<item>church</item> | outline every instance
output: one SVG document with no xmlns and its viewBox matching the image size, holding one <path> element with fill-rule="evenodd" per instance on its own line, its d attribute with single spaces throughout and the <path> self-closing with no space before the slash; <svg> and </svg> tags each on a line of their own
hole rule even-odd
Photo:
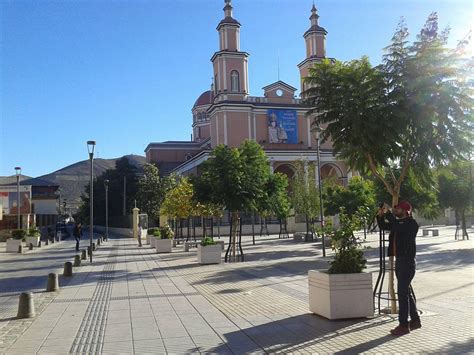
<svg viewBox="0 0 474 355">
<path fill-rule="evenodd" d="M 245 140 L 250 139 L 259 143 L 268 157 L 273 172 L 285 173 L 290 179 L 295 173 L 294 161 L 303 161 L 305 165 L 313 164 L 317 168 L 316 138 L 311 131 L 311 117 L 306 115 L 307 110 L 295 93 L 297 89 L 280 80 L 263 87 L 263 96 L 253 96 L 249 94 L 248 75 L 249 53 L 241 50 L 240 41 L 240 31 L 241 25 L 233 16 L 233 8 L 230 0 L 225 0 L 224 17 L 217 26 L 219 50 L 212 55 L 213 83 L 210 90 L 203 92 L 197 99 L 192 109 L 192 141 L 169 141 L 157 143 L 149 143 L 145 150 L 147 162 L 157 165 L 162 176 L 172 173 L 180 175 L 199 175 L 199 166 L 208 158 L 211 151 L 216 145 L 223 144 L 229 147 L 237 147 Z M 300 93 L 305 90 L 304 78 L 308 75 L 309 68 L 326 57 L 326 39 L 327 31 L 319 25 L 319 16 L 314 3 L 311 11 L 309 28 L 303 35 L 306 46 L 306 57 L 297 65 L 301 80 Z M 334 176 L 340 184 L 345 185 L 351 173 L 345 164 L 334 156 L 331 141 L 326 141 L 320 148 L 320 169 L 321 179 Z"/>
</svg>

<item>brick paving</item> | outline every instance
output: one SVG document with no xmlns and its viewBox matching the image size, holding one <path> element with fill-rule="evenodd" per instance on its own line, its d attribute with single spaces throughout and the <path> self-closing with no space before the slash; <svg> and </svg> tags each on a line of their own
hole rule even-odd
<svg viewBox="0 0 474 355">
<path fill-rule="evenodd" d="M 114 239 L 99 248 L 93 263 L 74 268 L 74 276 L 67 281 L 61 279 L 61 290 L 56 294 L 37 293 L 35 297 L 45 299 L 37 304 L 37 317 L 32 320 L 15 320 L 16 310 L 6 307 L 0 315 L 0 351 L 9 354 L 64 354 L 69 353 L 106 354 L 209 353 L 230 354 L 255 353 L 469 353 L 474 351 L 473 241 L 454 241 L 454 227 L 441 227 L 439 237 L 418 237 L 418 271 L 413 283 L 422 315 L 423 328 L 397 339 L 387 333 L 397 324 L 396 316 L 376 315 L 370 319 L 330 321 L 310 313 L 308 309 L 307 270 L 326 268 L 330 258 L 322 259 L 320 243 L 296 243 L 289 239 L 257 238 L 257 245 L 252 246 L 250 238 L 244 238 L 245 263 L 198 266 L 195 249 L 186 253 L 180 245 L 170 254 L 157 254 L 147 246 L 140 248 L 130 239 Z M 376 271 L 378 264 L 377 235 L 371 234 L 365 243 L 369 271 Z M 40 251 L 46 257 L 53 253 L 52 249 Z M 51 258 L 59 265 L 62 255 Z M 0 255 L 0 261 L 14 256 Z M 21 270 L 20 262 L 10 264 Z M 71 260 L 74 252 L 66 251 Z"/>
</svg>

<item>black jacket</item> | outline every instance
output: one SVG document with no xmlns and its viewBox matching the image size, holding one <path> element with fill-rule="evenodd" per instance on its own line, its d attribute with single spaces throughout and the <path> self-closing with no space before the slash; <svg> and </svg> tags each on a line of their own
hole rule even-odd
<svg viewBox="0 0 474 355">
<path fill-rule="evenodd" d="M 378 224 L 380 229 L 390 230 L 388 252 L 388 256 L 404 256 L 415 257 L 416 253 L 416 237 L 419 227 L 417 223 L 413 218 L 409 217 L 401 219 L 396 219 L 391 212 L 385 214 L 381 217 L 377 217 Z"/>
</svg>

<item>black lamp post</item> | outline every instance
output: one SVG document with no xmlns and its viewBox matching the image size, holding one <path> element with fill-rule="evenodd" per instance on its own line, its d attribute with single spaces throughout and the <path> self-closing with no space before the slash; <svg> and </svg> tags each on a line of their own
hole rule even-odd
<svg viewBox="0 0 474 355">
<path fill-rule="evenodd" d="M 90 230 L 89 234 L 90 240 L 90 262 L 92 263 L 93 241 L 93 162 L 94 150 L 96 143 L 95 141 L 87 141 L 87 144 L 90 162 L 90 219 L 89 224 Z"/>
<path fill-rule="evenodd" d="M 106 216 L 106 227 L 105 240 L 108 241 L 108 192 L 109 180 L 107 179 L 104 180 L 105 193 L 106 199 L 105 198 Z"/>
<path fill-rule="evenodd" d="M 322 240 L 322 247 L 323 257 L 327 256 L 326 255 L 325 246 L 325 237 L 323 228 L 324 226 L 323 202 L 322 195 L 322 186 L 321 175 L 320 152 L 320 137 L 322 129 L 318 124 L 313 130 L 313 134 L 316 140 L 317 158 L 318 185 L 320 205 L 320 220 Z"/>
<path fill-rule="evenodd" d="M 21 167 L 15 167 L 16 176 L 17 182 L 17 229 L 21 229 L 20 214 L 20 183 L 21 171 Z"/>
</svg>

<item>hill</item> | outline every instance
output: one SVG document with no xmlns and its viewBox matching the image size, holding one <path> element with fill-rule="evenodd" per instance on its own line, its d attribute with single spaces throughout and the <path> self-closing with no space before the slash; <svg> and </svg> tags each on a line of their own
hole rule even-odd
<svg viewBox="0 0 474 355">
<path fill-rule="evenodd" d="M 80 202 L 80 197 L 89 181 L 90 169 L 90 164 L 89 160 L 83 160 L 51 173 L 38 177 L 53 182 L 59 185 L 61 189 L 61 200 L 67 199 L 67 206 L 74 209 L 78 207 Z M 116 161 L 122 158 L 110 159 L 103 159 L 99 158 L 94 160 L 94 176 L 99 176 L 108 169 L 114 169 Z M 145 157 L 137 155 L 126 155 L 130 163 L 138 168 L 139 172 L 143 172 L 143 166 L 146 162 Z"/>
</svg>

